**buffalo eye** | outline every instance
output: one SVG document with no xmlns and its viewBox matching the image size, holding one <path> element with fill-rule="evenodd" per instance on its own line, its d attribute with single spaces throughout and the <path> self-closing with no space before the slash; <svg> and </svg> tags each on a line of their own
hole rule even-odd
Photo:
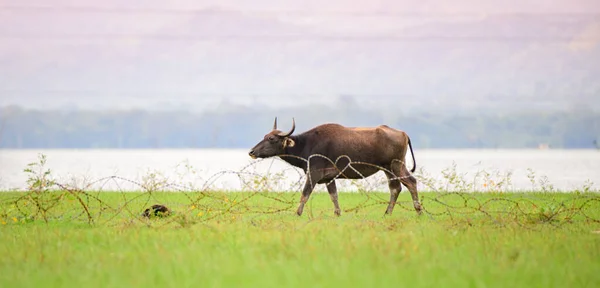
<svg viewBox="0 0 600 288">
<path fill-rule="evenodd" d="M 273 142 L 275 142 L 276 138 L 275 137 L 271 135 L 271 136 L 268 137 L 268 141 Z"/>
</svg>

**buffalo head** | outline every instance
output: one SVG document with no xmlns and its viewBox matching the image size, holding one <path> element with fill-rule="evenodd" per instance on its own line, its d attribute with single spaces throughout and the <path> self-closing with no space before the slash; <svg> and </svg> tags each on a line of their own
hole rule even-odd
<svg viewBox="0 0 600 288">
<path fill-rule="evenodd" d="M 290 131 L 286 133 L 281 131 L 277 129 L 277 116 L 275 119 L 272 131 L 265 135 L 263 140 L 261 141 L 252 148 L 249 153 L 249 156 L 254 159 L 259 158 L 266 158 L 280 155 L 284 153 L 286 147 L 293 147 L 296 143 L 289 136 L 294 132 L 295 128 L 295 121 L 293 117 L 292 127 Z"/>
</svg>

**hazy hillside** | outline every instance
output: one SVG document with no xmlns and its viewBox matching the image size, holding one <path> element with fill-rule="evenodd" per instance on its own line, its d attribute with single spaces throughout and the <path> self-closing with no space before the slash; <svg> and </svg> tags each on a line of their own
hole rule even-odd
<svg viewBox="0 0 600 288">
<path fill-rule="evenodd" d="M 477 4 L 472 1 L 459 1 L 466 12 L 451 18 L 457 10 L 430 0 L 414 6 L 403 6 L 392 1 L 383 1 L 382 7 L 410 7 L 421 14 L 383 13 L 345 13 L 361 5 L 371 6 L 364 1 L 353 1 L 343 10 L 337 0 L 321 7 L 314 3 L 300 7 L 290 2 L 262 1 L 253 9 L 239 1 L 228 1 L 201 9 L 185 10 L 193 5 L 191 1 L 184 1 L 185 7 L 137 12 L 133 10 L 100 11 L 82 9 L 73 11 L 51 10 L 0 10 L 0 104 L 17 104 L 29 107 L 79 107 L 88 108 L 121 107 L 210 109 L 220 102 L 279 105 L 292 105 L 318 102 L 334 104 L 339 95 L 353 95 L 359 104 L 385 108 L 395 105 L 403 111 L 420 111 L 437 107 L 441 109 L 570 109 L 578 106 L 600 110 L 600 81 L 600 19 L 597 14 L 557 14 L 559 3 L 554 10 L 532 0 L 523 2 L 522 6 L 553 13 L 544 15 L 511 13 L 516 4 Z M 278 9 L 301 9 L 302 13 L 269 12 Z M 500 13 L 487 16 L 477 11 L 488 11 Z M 594 2 L 578 1 L 594 9 Z M 574 5 L 577 13 L 585 12 Z M 117 2 L 106 2 L 109 8 Z"/>
<path fill-rule="evenodd" d="M 546 144 L 553 148 L 593 148 L 600 143 L 600 113 L 582 110 L 572 113 L 550 112 L 535 112 L 503 114 L 492 111 L 488 113 L 463 113 L 459 115 L 440 113 L 421 113 L 417 115 L 404 115 L 397 113 L 383 113 L 379 110 L 367 109 L 354 105 L 341 104 L 334 109 L 319 105 L 301 106 L 284 109 L 272 109 L 232 105 L 217 107 L 206 113 L 191 113 L 183 111 L 83 111 L 27 110 L 17 107 L 0 108 L 0 148 L 204 148 L 209 147 L 232 148 L 249 148 L 270 131 L 275 116 L 279 117 L 278 123 L 281 129 L 290 129 L 292 116 L 296 119 L 298 134 L 321 123 L 334 122 L 349 126 L 373 126 L 384 124 L 407 131 L 415 147 L 424 148 L 534 148 Z"/>
</svg>

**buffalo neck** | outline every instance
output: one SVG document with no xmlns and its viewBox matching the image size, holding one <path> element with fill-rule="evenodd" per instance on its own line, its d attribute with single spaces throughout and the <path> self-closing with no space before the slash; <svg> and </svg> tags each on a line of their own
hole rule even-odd
<svg viewBox="0 0 600 288">
<path fill-rule="evenodd" d="M 285 161 L 291 165 L 304 169 L 306 168 L 306 156 L 304 152 L 306 144 L 306 139 L 305 135 L 301 134 L 300 135 L 290 136 L 289 138 L 293 140 L 296 144 L 292 147 L 287 147 L 283 150 L 285 155 L 294 155 L 291 157 L 287 156 L 279 157 Z M 298 157 L 303 159 L 296 158 Z"/>
</svg>

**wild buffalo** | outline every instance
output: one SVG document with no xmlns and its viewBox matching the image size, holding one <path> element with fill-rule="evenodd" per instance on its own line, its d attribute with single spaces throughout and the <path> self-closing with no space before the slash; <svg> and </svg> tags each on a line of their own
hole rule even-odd
<svg viewBox="0 0 600 288">
<path fill-rule="evenodd" d="M 249 155 L 252 159 L 277 156 L 293 166 L 301 168 L 306 173 L 307 177 L 297 211 L 297 215 L 302 215 L 304 206 L 313 190 L 316 184 L 325 184 L 334 206 L 334 213 L 338 217 L 341 213 L 338 201 L 338 196 L 335 179 L 358 179 L 368 177 L 382 169 L 388 179 L 388 184 L 390 191 L 390 200 L 385 214 L 391 214 L 403 185 L 407 187 L 411 194 L 413 205 L 417 214 L 421 214 L 422 208 L 418 198 L 417 182 L 405 166 L 405 156 L 409 147 L 413 160 L 413 167 L 411 172 L 415 172 L 416 164 L 410 139 L 404 131 L 397 130 L 384 125 L 369 128 L 361 127 L 347 127 L 337 124 L 323 124 L 297 135 L 292 135 L 295 129 L 295 118 L 293 121 L 291 130 L 286 133 L 277 129 L 277 116 L 272 131 L 265 135 L 263 140 L 250 150 Z"/>
</svg>

